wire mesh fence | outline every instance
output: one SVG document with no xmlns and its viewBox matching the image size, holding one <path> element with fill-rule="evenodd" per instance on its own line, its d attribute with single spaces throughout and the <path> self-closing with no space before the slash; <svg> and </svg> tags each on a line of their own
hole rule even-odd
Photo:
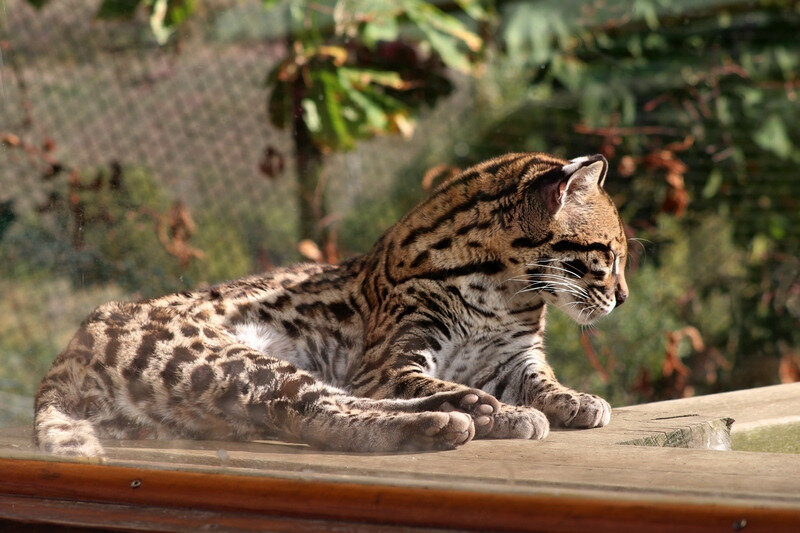
<svg viewBox="0 0 800 533">
<path fill-rule="evenodd" d="M 608 183 L 632 228 L 657 241 L 633 252 L 632 300 L 594 336 L 569 329 L 554 313 L 551 324 L 553 353 L 585 354 L 564 363 L 573 385 L 603 394 L 619 402 L 690 394 L 692 381 L 709 391 L 800 378 L 796 325 L 800 315 L 800 211 L 798 182 L 791 170 L 797 139 L 797 79 L 791 75 L 798 15 L 773 6 L 740 6 L 731 20 L 716 16 L 714 6 L 696 10 L 653 31 L 641 21 L 605 17 L 593 23 L 601 53 L 584 42 L 552 36 L 550 64 L 516 76 L 490 66 L 480 85 L 456 76 L 457 91 L 424 116 L 413 138 L 385 137 L 359 144 L 354 151 L 326 155 L 325 178 L 331 225 L 338 231 L 342 255 L 364 251 L 378 234 L 423 195 L 423 171 L 440 162 L 460 167 L 503 152 L 534 149 L 569 157 L 601 151 L 609 157 L 616 179 Z M 64 347 L 78 323 L 97 305 L 110 300 L 151 296 L 232 278 L 302 259 L 298 252 L 297 185 L 290 134 L 268 125 L 266 74 L 286 52 L 285 23 L 256 0 L 204 1 L 177 38 L 158 46 L 145 18 L 110 20 L 95 17 L 101 0 L 58 0 L 36 9 L 26 0 L 7 0 L 2 7 L 2 102 L 0 168 L 0 394 L 30 396 L 53 357 Z M 594 83 L 571 88 L 568 61 L 562 79 L 549 78 L 560 53 L 586 65 L 583 74 Z M 529 26 L 507 22 L 530 11 L 536 25 L 547 18 L 524 2 L 504 2 L 505 32 Z M 28 419 L 31 402 L 8 396 L 0 404 L 18 406 L 0 416 Z M 602 91 L 621 93 L 624 105 L 602 107 L 612 99 Z M 516 86 L 534 87 L 532 98 L 520 98 Z M 617 73 L 630 73 L 631 83 L 618 86 Z M 591 124 L 593 108 L 607 123 Z M 669 9 L 686 9 L 681 2 L 663 2 Z M 578 100 L 564 97 L 570 91 L 581 93 Z M 630 113 L 632 126 L 618 125 Z"/>
<path fill-rule="evenodd" d="M 6 268 L 28 271 L 21 277 L 4 279 L 0 337 L 5 358 L 0 377 L 6 390 L 29 393 L 47 360 L 63 346 L 69 331 L 92 307 L 111 297 L 143 296 L 200 282 L 211 282 L 254 270 L 253 257 L 262 257 L 263 262 L 282 261 L 292 256 L 292 232 L 290 182 L 267 180 L 259 170 L 259 159 L 268 147 L 285 152 L 286 136 L 264 127 L 264 79 L 280 41 L 228 41 L 217 33 L 226 29 L 212 23 L 216 14 L 248 8 L 240 2 L 214 3 L 194 24 L 187 48 L 157 47 L 142 21 L 98 21 L 94 16 L 99 2 L 57 1 L 38 11 L 23 1 L 10 1 L 4 9 L 3 148 L 0 178 L 7 234 L 2 245 Z"/>
<path fill-rule="evenodd" d="M 64 0 L 36 9 L 26 0 L 10 0 L 3 5 L 2 148 L 0 155 L 0 272 L 0 353 L 0 391 L 31 395 L 40 376 L 86 314 L 103 301 L 156 295 L 231 278 L 301 259 L 297 251 L 296 189 L 289 134 L 269 126 L 266 116 L 265 77 L 285 48 L 282 21 L 269 19 L 260 1 L 219 0 L 205 3 L 174 45 L 158 46 L 145 20 L 100 20 L 95 16 L 101 1 Z M 389 188 L 391 174 L 411 161 L 408 155 L 427 145 L 424 139 L 409 142 L 401 151 L 392 148 L 394 141 L 380 140 L 348 154 L 329 158 L 326 172 L 338 178 L 329 181 L 333 211 L 345 210 L 369 187 L 369 194 Z M 435 135 L 459 120 L 451 112 L 466 107 L 461 97 L 430 121 Z M 380 229 L 367 228 L 368 240 Z"/>
</svg>

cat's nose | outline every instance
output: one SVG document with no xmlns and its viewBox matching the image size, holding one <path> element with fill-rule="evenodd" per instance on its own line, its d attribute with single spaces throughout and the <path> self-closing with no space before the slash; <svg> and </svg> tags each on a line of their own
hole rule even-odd
<svg viewBox="0 0 800 533">
<path fill-rule="evenodd" d="M 618 288 L 615 292 L 616 303 L 616 307 L 620 306 L 627 300 L 628 296 L 628 295 L 627 291 L 624 291 Z"/>
</svg>

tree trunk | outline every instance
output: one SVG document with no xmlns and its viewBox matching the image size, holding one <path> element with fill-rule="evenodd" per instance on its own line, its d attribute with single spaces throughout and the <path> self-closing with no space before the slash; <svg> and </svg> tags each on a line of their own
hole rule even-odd
<svg viewBox="0 0 800 533">
<path fill-rule="evenodd" d="M 310 239 L 321 245 L 324 235 L 324 230 L 321 226 L 320 222 L 325 215 L 324 191 L 319 190 L 323 166 L 323 154 L 313 141 L 309 130 L 304 120 L 304 111 L 302 107 L 302 102 L 306 89 L 302 75 L 297 77 L 292 92 L 292 135 L 294 144 L 296 168 L 298 175 L 299 233 L 300 239 Z"/>
</svg>

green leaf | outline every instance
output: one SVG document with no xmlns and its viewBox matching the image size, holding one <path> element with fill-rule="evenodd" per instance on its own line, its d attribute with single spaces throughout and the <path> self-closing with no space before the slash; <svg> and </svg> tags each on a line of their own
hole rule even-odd
<svg viewBox="0 0 800 533">
<path fill-rule="evenodd" d="M 140 5 L 146 5 L 150 10 L 150 16 L 149 20 L 151 29 L 158 43 L 163 44 L 168 40 L 176 26 L 186 21 L 196 9 L 197 0 L 103 0 L 96 16 L 102 19 L 116 18 L 129 19 L 133 17 Z"/>
<path fill-rule="evenodd" d="M 403 81 L 399 73 L 390 71 L 383 71 L 372 69 L 364 69 L 356 68 L 342 67 L 338 69 L 340 76 L 348 79 L 352 83 L 360 86 L 364 86 L 372 83 L 400 90 L 407 88 L 407 83 Z"/>
<path fill-rule="evenodd" d="M 397 39 L 399 34 L 399 27 L 396 18 L 392 18 L 380 19 L 370 22 L 365 23 L 362 27 L 361 32 L 361 36 L 367 46 L 371 47 L 381 41 L 393 41 Z"/>
<path fill-rule="evenodd" d="M 425 35 L 431 46 L 446 64 L 452 68 L 465 72 L 469 72 L 470 68 L 470 63 L 465 53 L 460 50 L 458 46 L 455 38 L 439 33 L 431 26 L 421 21 L 418 26 Z"/>
<path fill-rule="evenodd" d="M 284 82 L 278 81 L 276 77 L 271 76 L 267 83 L 267 87 L 272 87 L 267 106 L 267 114 L 272 125 L 282 129 L 288 127 L 291 110 L 291 105 L 289 89 L 289 84 Z M 276 69 L 282 68 L 279 65 Z"/>
<path fill-rule="evenodd" d="M 456 0 L 456 2 L 463 11 L 474 20 L 479 21 L 484 21 L 489 19 L 490 13 L 486 6 L 481 0 Z"/>
<path fill-rule="evenodd" d="M 365 122 L 368 132 L 376 134 L 385 133 L 389 131 L 389 120 L 385 111 L 375 102 L 362 93 L 356 90 L 348 90 L 348 97 L 364 112 Z"/>
<path fill-rule="evenodd" d="M 28 4 L 32 6 L 37 9 L 41 9 L 44 5 L 48 3 L 49 0 L 27 0 Z"/>
<path fill-rule="evenodd" d="M 714 102 L 716 114 L 720 123 L 725 126 L 733 124 L 734 118 L 728 98 L 724 96 L 718 96 Z"/>
<path fill-rule="evenodd" d="M 523 3 L 515 3 L 508 6 L 504 17 L 505 21 L 502 33 L 510 57 L 526 64 L 539 65 L 551 61 L 557 53 L 554 42 L 557 36 L 564 38 L 569 34 L 563 20 L 563 15 L 553 7 L 546 5 Z"/>
<path fill-rule="evenodd" d="M 389 126 L 389 122 L 385 111 L 378 101 L 373 100 L 366 94 L 353 86 L 351 78 L 347 74 L 342 71 L 347 69 L 339 69 L 338 73 L 340 78 L 340 82 L 348 98 L 357 106 L 362 110 L 366 128 L 359 128 L 368 130 L 363 133 L 382 133 L 387 131 Z"/>
<path fill-rule="evenodd" d="M 140 0 L 103 0 L 103 1 L 96 15 L 97 17 L 102 19 L 117 18 L 127 19 L 133 17 L 137 9 L 140 4 Z"/>
<path fill-rule="evenodd" d="M 319 134 L 322 130 L 322 125 L 316 102 L 310 98 L 305 98 L 300 102 L 303 109 L 303 115 L 304 121 L 309 130 L 313 134 Z"/>
<path fill-rule="evenodd" d="M 714 168 L 710 173 L 707 180 L 705 185 L 702 191 L 702 196 L 707 199 L 711 198 L 716 195 L 721 185 L 723 180 L 722 173 L 718 168 Z"/>
<path fill-rule="evenodd" d="M 407 111 L 407 106 L 403 102 L 376 89 L 370 86 L 361 88 L 361 93 L 362 93 L 388 112 L 395 113 Z"/>
<path fill-rule="evenodd" d="M 181 24 L 187 20 L 192 15 L 196 8 L 197 0 L 168 0 L 167 15 L 165 19 L 166 26 L 173 27 Z"/>
<path fill-rule="evenodd" d="M 790 80 L 792 79 L 797 69 L 798 62 L 796 54 L 789 52 L 785 47 L 781 46 L 775 48 L 774 53 L 776 63 L 782 72 L 785 79 Z"/>
<path fill-rule="evenodd" d="M 4 234 L 17 218 L 13 208 L 13 200 L 8 200 L 0 202 L 0 240 L 2 240 Z"/>
<path fill-rule="evenodd" d="M 469 50 L 476 51 L 480 49 L 483 43 L 480 37 L 467 29 L 458 19 L 443 12 L 430 3 L 420 0 L 404 0 L 402 3 L 410 20 L 421 30 L 430 45 L 448 66 L 466 72 L 470 71 L 470 62 L 467 54 L 459 48 L 459 43 L 465 45 Z"/>
<path fill-rule="evenodd" d="M 152 0 L 151 8 L 150 23 L 151 29 L 158 43 L 162 45 L 166 43 L 173 31 L 173 29 L 167 24 L 168 6 L 168 0 Z"/>
<path fill-rule="evenodd" d="M 782 119 L 777 114 L 771 114 L 762 125 L 753 135 L 753 140 L 757 146 L 782 158 L 788 158 L 792 153 L 793 149 L 793 145 L 787 132 L 786 127 Z"/>
<path fill-rule="evenodd" d="M 404 0 L 402 4 L 406 7 L 407 14 L 411 20 L 418 24 L 425 24 L 444 34 L 447 34 L 463 42 L 471 51 L 479 51 L 483 43 L 481 38 L 476 34 L 468 30 L 464 24 L 457 18 L 442 11 L 431 3 L 423 0 Z"/>
<path fill-rule="evenodd" d="M 337 78 L 331 73 L 327 71 L 319 71 L 316 79 L 321 83 L 323 92 L 321 116 L 322 117 L 323 133 L 332 140 L 328 146 L 333 149 L 338 148 L 350 149 L 354 147 L 354 140 L 350 134 L 345 120 L 342 102 L 344 92 Z"/>
<path fill-rule="evenodd" d="M 634 17 L 638 19 L 643 19 L 651 30 L 658 28 L 659 24 L 659 19 L 655 3 L 651 0 L 635 0 L 631 8 L 631 11 Z"/>
</svg>

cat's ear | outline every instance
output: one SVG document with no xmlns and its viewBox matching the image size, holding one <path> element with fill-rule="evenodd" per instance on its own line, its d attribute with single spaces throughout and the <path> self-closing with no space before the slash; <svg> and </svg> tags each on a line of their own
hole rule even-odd
<svg viewBox="0 0 800 533">
<path fill-rule="evenodd" d="M 584 182 L 586 186 L 596 186 L 603 187 L 608 169 L 608 163 L 606 159 L 603 155 L 598 154 L 594 155 L 581 157 L 571 160 L 570 163 L 562 167 L 562 170 L 568 178 L 569 182 L 576 180 Z"/>
<path fill-rule="evenodd" d="M 545 188 L 547 206 L 551 214 L 556 214 L 570 199 L 578 203 L 582 203 L 585 197 L 603 186 L 608 168 L 608 163 L 604 156 L 598 154 L 596 155 L 580 157 L 572 160 L 561 168 L 560 178 Z"/>
</svg>

